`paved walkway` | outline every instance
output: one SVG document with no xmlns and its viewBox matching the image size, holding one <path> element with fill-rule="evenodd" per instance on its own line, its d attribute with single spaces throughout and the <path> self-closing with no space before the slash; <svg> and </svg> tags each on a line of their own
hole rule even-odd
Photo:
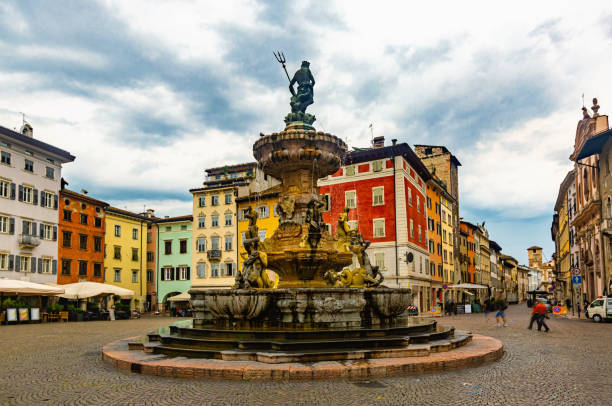
<svg viewBox="0 0 612 406">
<path fill-rule="evenodd" d="M 612 363 L 612 323 L 596 324 L 586 320 L 554 319 L 550 321 L 551 333 L 526 330 L 530 314 L 524 305 L 514 305 L 507 310 L 510 327 L 496 327 L 492 314 L 487 321 L 482 314 L 440 317 L 439 324 L 452 324 L 457 328 L 500 338 L 507 351 L 501 361 L 475 368 L 424 375 L 382 379 L 365 382 L 352 382 L 348 380 L 272 382 L 213 381 L 163 378 L 120 372 L 101 362 L 100 348 L 110 341 L 147 332 L 176 320 L 168 318 L 146 318 L 140 320 L 11 326 L 0 326 L 0 404 L 81 404 L 85 405 L 164 404 L 311 405 L 453 405 L 457 404 L 486 405 L 510 404 L 515 405 L 587 405 L 612 403 L 611 367 Z"/>
</svg>

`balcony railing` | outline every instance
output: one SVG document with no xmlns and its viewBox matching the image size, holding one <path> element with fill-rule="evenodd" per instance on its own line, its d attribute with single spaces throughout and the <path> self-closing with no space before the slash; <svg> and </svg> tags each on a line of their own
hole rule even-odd
<svg viewBox="0 0 612 406">
<path fill-rule="evenodd" d="M 31 247 L 35 247 L 40 245 L 40 240 L 38 237 L 26 234 L 21 234 L 19 238 L 19 244 L 25 246 Z"/>
<path fill-rule="evenodd" d="M 207 255 L 209 260 L 213 260 L 220 259 L 221 257 L 221 250 L 217 250 L 209 250 L 207 251 Z"/>
</svg>

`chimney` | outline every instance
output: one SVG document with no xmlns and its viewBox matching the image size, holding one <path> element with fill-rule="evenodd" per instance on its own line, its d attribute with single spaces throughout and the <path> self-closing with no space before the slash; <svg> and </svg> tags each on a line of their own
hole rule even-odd
<svg viewBox="0 0 612 406">
<path fill-rule="evenodd" d="M 33 129 L 31 125 L 27 123 L 25 123 L 22 127 L 20 131 L 22 135 L 26 136 L 30 138 L 33 138 Z"/>
<path fill-rule="evenodd" d="M 154 209 L 147 209 L 146 211 L 146 215 L 148 218 L 152 218 L 154 215 Z"/>
<path fill-rule="evenodd" d="M 384 140 L 385 140 L 384 136 L 376 136 L 378 137 L 374 137 L 372 143 L 373 148 L 380 148 L 384 147 Z"/>
<path fill-rule="evenodd" d="M 397 143 L 397 139 L 392 139 L 392 145 L 394 145 L 394 147 Z"/>
<path fill-rule="evenodd" d="M 84 189 L 81 189 L 81 194 L 86 195 L 88 194 L 88 191 Z"/>
</svg>

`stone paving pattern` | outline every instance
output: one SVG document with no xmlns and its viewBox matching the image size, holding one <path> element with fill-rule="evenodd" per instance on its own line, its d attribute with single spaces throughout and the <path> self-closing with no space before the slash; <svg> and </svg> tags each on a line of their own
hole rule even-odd
<svg viewBox="0 0 612 406">
<path fill-rule="evenodd" d="M 0 404 L 14 405 L 62 404 L 105 405 L 141 404 L 266 405 L 452 405 L 456 404 L 487 405 L 511 404 L 516 405 L 587 405 L 612 403 L 612 323 L 597 324 L 583 320 L 553 319 L 548 323 L 552 330 L 548 333 L 526 330 L 530 311 L 523 305 L 514 305 L 507 310 L 510 327 L 496 327 L 491 314 L 488 320 L 481 314 L 439 318 L 440 323 L 453 325 L 458 329 L 495 337 L 502 341 L 506 352 L 500 361 L 473 368 L 402 377 L 373 379 L 367 382 L 342 379 L 308 381 L 274 381 L 196 380 L 148 376 L 119 371 L 103 362 L 100 349 L 111 341 L 142 334 L 177 320 L 166 318 L 145 318 L 138 320 L 9 326 L 0 326 Z"/>
</svg>

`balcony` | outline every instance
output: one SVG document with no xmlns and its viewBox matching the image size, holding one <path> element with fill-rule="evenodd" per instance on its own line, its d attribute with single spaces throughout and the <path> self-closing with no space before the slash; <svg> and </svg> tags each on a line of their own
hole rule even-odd
<svg viewBox="0 0 612 406">
<path fill-rule="evenodd" d="M 26 234 L 20 234 L 19 239 L 19 244 L 24 247 L 34 248 L 40 245 L 40 240 L 38 237 Z"/>
<path fill-rule="evenodd" d="M 209 260 L 219 260 L 221 257 L 221 250 L 215 249 L 211 250 L 209 250 L 207 251 L 207 255 Z"/>
<path fill-rule="evenodd" d="M 612 219 L 610 218 L 606 218 L 602 220 L 601 224 L 601 228 L 603 233 L 608 235 L 612 235 Z"/>
</svg>

